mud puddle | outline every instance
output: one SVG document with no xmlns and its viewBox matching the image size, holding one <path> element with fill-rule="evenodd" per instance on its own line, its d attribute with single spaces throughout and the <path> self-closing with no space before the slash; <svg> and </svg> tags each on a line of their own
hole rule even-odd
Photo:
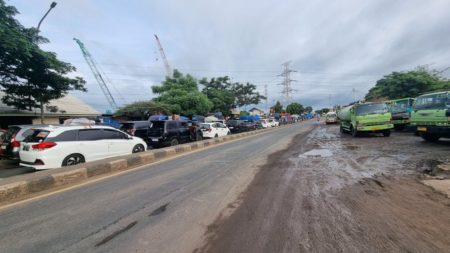
<svg viewBox="0 0 450 253">
<path fill-rule="evenodd" d="M 268 163 L 262 167 L 248 189 L 242 194 L 240 206 L 226 219 L 219 219 L 209 227 L 205 242 L 196 252 L 370 252 L 447 252 L 450 247 L 450 200 L 419 182 L 422 174 L 421 169 L 426 159 L 437 160 L 447 157 L 450 151 L 450 145 L 433 146 L 425 144 L 419 139 L 406 135 L 393 133 L 390 137 L 354 138 L 349 135 L 340 135 L 336 126 L 320 126 L 307 135 L 297 136 L 286 150 L 271 155 Z"/>
</svg>

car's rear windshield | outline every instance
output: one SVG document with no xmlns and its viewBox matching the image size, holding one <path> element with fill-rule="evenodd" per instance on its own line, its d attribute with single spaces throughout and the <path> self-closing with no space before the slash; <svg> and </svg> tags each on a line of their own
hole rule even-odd
<svg viewBox="0 0 450 253">
<path fill-rule="evenodd" d="M 227 125 L 238 125 L 239 123 L 239 121 L 237 120 L 231 120 L 227 122 Z"/>
<path fill-rule="evenodd" d="M 121 124 L 119 129 L 121 130 L 125 130 L 135 128 L 134 123 L 123 123 Z"/>
<path fill-rule="evenodd" d="M 211 128 L 211 125 L 209 124 L 200 124 L 200 129 L 207 129 Z"/>
<path fill-rule="evenodd" d="M 49 134 L 50 132 L 47 130 L 35 129 L 32 134 L 27 136 L 24 140 L 24 142 L 37 143 L 39 143 L 45 140 Z"/>
<path fill-rule="evenodd" d="M 152 121 L 152 125 L 151 128 L 156 128 L 161 129 L 159 128 L 164 128 L 165 122 L 166 121 Z"/>
</svg>

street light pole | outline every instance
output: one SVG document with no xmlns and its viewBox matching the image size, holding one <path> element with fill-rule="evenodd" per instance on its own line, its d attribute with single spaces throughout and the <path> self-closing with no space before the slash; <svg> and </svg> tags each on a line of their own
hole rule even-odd
<svg viewBox="0 0 450 253">
<path fill-rule="evenodd" d="M 37 29 L 39 33 L 41 24 L 43 21 L 47 16 L 51 10 L 55 7 L 56 7 L 57 3 L 56 2 L 52 2 L 49 9 L 41 19 L 38 24 Z"/>
<path fill-rule="evenodd" d="M 38 24 L 37 29 L 37 33 L 39 33 L 40 32 L 40 28 L 41 24 L 43 21 L 47 16 L 51 10 L 55 7 L 56 7 L 57 3 L 56 2 L 52 2 L 50 5 L 50 7 L 43 17 L 41 19 Z M 40 111 L 41 124 L 44 124 L 44 105 L 42 101 L 40 101 Z M 30 106 L 30 111 L 31 109 L 31 104 Z M 31 101 L 31 97 L 30 95 L 30 99 Z"/>
</svg>

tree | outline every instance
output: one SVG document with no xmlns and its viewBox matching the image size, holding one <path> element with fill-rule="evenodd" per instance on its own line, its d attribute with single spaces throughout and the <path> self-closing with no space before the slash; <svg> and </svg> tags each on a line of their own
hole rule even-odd
<svg viewBox="0 0 450 253">
<path fill-rule="evenodd" d="M 410 97 L 416 97 L 421 94 L 428 92 L 450 89 L 450 84 L 449 80 L 443 78 L 435 71 L 429 71 L 427 68 L 418 66 L 415 70 L 404 72 L 393 72 L 390 74 L 377 81 L 375 86 L 369 90 L 364 99 L 375 101 L 381 98 L 386 99 L 394 99 Z"/>
<path fill-rule="evenodd" d="M 172 78 L 166 76 L 166 80 L 159 86 L 152 86 L 153 93 L 160 95 L 153 101 L 164 103 L 172 106 L 172 113 L 181 114 L 188 116 L 191 116 L 197 114 L 206 114 L 213 107 L 213 103 L 207 98 L 207 96 L 199 91 L 197 81 L 190 75 L 184 75 L 177 70 L 175 70 Z"/>
<path fill-rule="evenodd" d="M 115 113 L 115 116 L 121 117 L 125 117 L 138 120 L 147 120 L 149 115 L 158 114 L 168 114 L 172 111 L 172 107 L 169 105 L 153 101 L 140 101 L 129 104 L 122 107 Z"/>
<path fill-rule="evenodd" d="M 212 111 L 215 112 L 221 112 L 225 116 L 231 115 L 231 110 L 235 103 L 235 98 L 233 93 L 230 88 L 231 86 L 230 80 L 228 76 L 222 77 L 212 78 L 208 81 L 205 77 L 200 82 L 204 87 L 202 91 L 208 98 L 213 104 Z"/>
<path fill-rule="evenodd" d="M 241 107 L 247 105 L 256 104 L 260 103 L 261 100 L 266 99 L 263 95 L 259 94 L 259 92 L 256 92 L 256 86 L 247 82 L 246 84 L 236 83 L 231 84 L 231 89 L 232 93 L 235 98 L 235 101 L 233 105 L 235 107 Z"/>
<path fill-rule="evenodd" d="M 0 0 L 0 32 L 2 35 L 0 38 L 0 56 L 2 56 L 0 62 L 0 85 L 5 94 L 1 101 L 8 105 L 22 110 L 36 108 L 40 108 L 41 119 L 41 123 L 44 123 L 44 106 L 52 100 L 60 98 L 64 96 L 71 90 L 76 90 L 87 91 L 84 87 L 85 81 L 79 77 L 72 78 L 67 76 L 70 73 L 77 70 L 70 64 L 58 60 L 55 53 L 43 51 L 39 47 L 39 43 L 44 43 L 49 41 L 38 35 L 38 31 L 34 28 L 26 29 L 13 17 L 18 12 L 14 7 L 6 6 L 3 0 Z M 9 35 L 12 37 L 3 36 L 3 34 Z"/>
<path fill-rule="evenodd" d="M 256 86 L 250 83 L 242 84 L 237 82 L 233 83 L 230 82 L 230 78 L 227 76 L 222 77 L 212 78 L 209 81 L 205 78 L 200 81 L 200 82 L 204 87 L 202 91 L 214 104 L 213 109 L 215 111 L 221 111 L 225 115 L 229 115 L 232 108 L 242 107 L 242 106 L 261 103 L 260 101 L 266 98 L 260 94 L 256 90 Z"/>
<path fill-rule="evenodd" d="M 281 103 L 278 101 L 277 101 L 275 105 L 272 107 L 275 113 L 281 113 L 283 111 L 283 107 Z"/>
<path fill-rule="evenodd" d="M 290 104 L 286 107 L 286 112 L 292 114 L 299 114 L 303 113 L 304 109 L 302 104 L 294 102 Z"/>
<path fill-rule="evenodd" d="M 313 110 L 314 109 L 310 106 L 306 106 L 308 107 L 305 107 L 305 112 L 307 113 L 311 113 Z"/>
<path fill-rule="evenodd" d="M 328 108 L 323 108 L 319 111 L 323 114 L 325 114 L 329 112 L 331 110 Z"/>
</svg>

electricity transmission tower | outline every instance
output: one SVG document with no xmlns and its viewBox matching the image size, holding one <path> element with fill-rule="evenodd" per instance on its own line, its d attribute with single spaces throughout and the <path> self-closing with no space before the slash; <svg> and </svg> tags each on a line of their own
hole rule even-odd
<svg viewBox="0 0 450 253">
<path fill-rule="evenodd" d="M 283 72 L 278 76 L 282 76 L 284 79 L 282 83 L 278 85 L 282 85 L 283 87 L 281 92 L 284 96 L 287 103 L 289 103 L 292 97 L 292 95 L 296 90 L 292 88 L 292 82 L 297 81 L 291 79 L 290 74 L 293 72 L 298 72 L 290 69 L 289 64 L 290 66 L 290 61 L 289 61 L 282 64 L 283 68 Z"/>
<path fill-rule="evenodd" d="M 82 42 L 78 39 L 74 38 L 74 39 L 79 46 L 85 59 L 91 70 L 100 87 L 106 98 L 109 104 L 113 110 L 117 110 L 118 106 L 109 89 L 103 77 L 100 73 L 100 72 L 95 63 L 94 60 L 89 52 Z"/>
</svg>

